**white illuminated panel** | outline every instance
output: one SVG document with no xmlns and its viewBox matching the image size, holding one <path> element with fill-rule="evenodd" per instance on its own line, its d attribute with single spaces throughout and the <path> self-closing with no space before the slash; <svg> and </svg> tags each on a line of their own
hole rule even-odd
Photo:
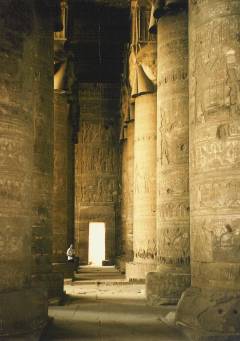
<svg viewBox="0 0 240 341">
<path fill-rule="evenodd" d="M 90 222 L 89 225 L 89 264 L 98 266 L 102 266 L 102 262 L 105 258 L 105 223 L 99 222 Z"/>
</svg>

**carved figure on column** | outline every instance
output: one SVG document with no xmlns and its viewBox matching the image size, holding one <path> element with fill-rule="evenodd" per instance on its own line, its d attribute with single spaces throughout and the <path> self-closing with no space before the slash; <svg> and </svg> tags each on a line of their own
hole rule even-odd
<svg viewBox="0 0 240 341">
<path fill-rule="evenodd" d="M 190 259 L 189 220 L 189 202 L 188 169 L 189 162 L 188 143 L 188 134 L 189 130 L 188 117 L 188 28 L 187 1 L 175 1 L 157 1 L 153 13 L 158 19 L 157 26 L 158 70 L 157 84 L 158 88 L 157 131 L 157 255 L 157 272 L 149 273 L 147 277 L 147 301 L 153 305 L 177 303 L 182 293 L 190 284 Z"/>
<path fill-rule="evenodd" d="M 215 0 L 208 1 L 190 1 L 189 15 L 190 59 L 189 65 L 190 123 L 190 181 L 191 203 L 191 254 L 192 276 L 191 286 L 183 295 L 178 307 L 176 319 L 177 323 L 191 331 L 194 337 L 204 340 L 214 339 L 219 340 L 238 340 L 240 336 L 240 316 L 239 312 L 240 298 L 240 254 L 238 245 L 240 241 L 239 228 L 239 201 L 236 192 L 240 180 L 239 161 L 239 153 L 240 139 L 239 128 L 240 124 L 238 99 L 239 95 L 239 72 L 240 56 L 239 35 L 240 3 L 236 1 Z"/>
</svg>

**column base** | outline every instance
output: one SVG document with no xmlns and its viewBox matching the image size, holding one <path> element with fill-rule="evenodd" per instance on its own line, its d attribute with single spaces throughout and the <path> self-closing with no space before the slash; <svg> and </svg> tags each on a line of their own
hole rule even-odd
<svg viewBox="0 0 240 341">
<path fill-rule="evenodd" d="M 126 278 L 131 281 L 132 280 L 138 280 L 145 281 L 147 273 L 156 270 L 156 266 L 157 266 L 155 262 L 151 263 L 129 262 L 131 263 L 126 263 Z"/>
<path fill-rule="evenodd" d="M 220 289 L 209 289 L 205 288 L 203 289 L 192 287 L 185 291 L 180 300 L 177 308 L 176 319 L 176 324 L 184 328 L 186 334 L 190 335 L 192 340 L 203 341 L 235 341 L 240 340 L 240 290 Z"/>
<path fill-rule="evenodd" d="M 70 262 L 68 263 L 62 262 L 64 263 L 54 263 L 52 264 L 54 272 L 63 273 L 64 278 L 73 278 L 74 274 L 75 266 L 75 264 Z"/>
<path fill-rule="evenodd" d="M 116 257 L 115 262 L 116 266 L 122 274 L 126 273 L 126 264 L 132 262 L 132 257 L 128 256 L 130 257 L 125 256 L 121 256 L 117 258 Z"/>
<path fill-rule="evenodd" d="M 36 274 L 32 275 L 32 285 L 37 288 L 40 284 L 43 288 L 46 288 L 48 295 L 48 299 L 51 300 L 53 299 L 59 301 L 59 303 L 63 300 L 64 296 L 64 281 L 63 274 L 61 273 L 56 272 L 52 272 L 50 273 Z"/>
<path fill-rule="evenodd" d="M 146 277 L 146 295 L 147 303 L 152 306 L 169 305 L 177 304 L 182 294 L 191 284 L 191 277 L 190 273 L 180 273 L 176 272 L 172 269 L 168 269 L 168 271 L 165 270 L 156 272 L 149 272 Z"/>
<path fill-rule="evenodd" d="M 29 288 L 11 292 L 0 294 L 0 338 L 12 340 L 16 338 L 19 340 L 28 340 L 30 337 L 38 340 L 41 334 L 48 322 L 48 302 L 46 293 L 43 289 L 35 288 Z"/>
</svg>

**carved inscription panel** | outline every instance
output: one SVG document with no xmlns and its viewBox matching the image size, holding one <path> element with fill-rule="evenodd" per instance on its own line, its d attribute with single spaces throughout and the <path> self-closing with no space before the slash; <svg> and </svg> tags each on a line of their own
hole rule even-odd
<svg viewBox="0 0 240 341">
<path fill-rule="evenodd" d="M 190 213 L 189 194 L 189 133 L 188 64 L 188 16 L 186 11 L 179 11 L 170 16 L 166 14 L 158 23 L 158 97 L 157 120 L 157 238 L 158 260 L 158 265 L 171 265 L 179 269 L 189 267 L 190 260 L 189 211 Z"/>
<path fill-rule="evenodd" d="M 238 263 L 240 259 L 239 240 L 239 208 L 240 200 L 239 195 L 240 167 L 240 138 L 239 129 L 240 125 L 239 110 L 240 50 L 239 40 L 240 24 L 239 20 L 240 12 L 240 3 L 235 1 L 218 1 L 191 2 L 190 7 L 190 120 L 191 127 L 190 132 L 191 187 L 192 227 L 192 257 L 194 261 L 193 274 L 194 283 L 199 278 L 206 285 L 222 285 L 227 278 L 224 273 L 220 274 L 219 267 L 222 263 L 231 273 L 231 263 Z"/>
<path fill-rule="evenodd" d="M 156 258 L 156 127 L 156 94 L 151 94 L 142 96 L 136 98 L 135 107 L 134 147 L 134 181 L 133 204 L 133 237 L 134 259 L 141 262 L 148 262 Z"/>
</svg>

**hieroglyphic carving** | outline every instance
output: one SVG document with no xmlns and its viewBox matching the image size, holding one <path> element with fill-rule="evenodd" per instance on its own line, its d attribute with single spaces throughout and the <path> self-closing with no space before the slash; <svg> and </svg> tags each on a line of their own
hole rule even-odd
<svg viewBox="0 0 240 341">
<path fill-rule="evenodd" d="M 151 197 L 151 193 L 154 191 L 154 187 L 156 183 L 156 177 L 154 169 L 151 169 L 151 170 L 137 164 L 134 170 L 134 193 L 137 194 L 150 195 Z"/>
<path fill-rule="evenodd" d="M 183 132 L 184 133 L 177 135 L 179 136 L 174 136 L 174 133 L 170 134 L 162 134 L 161 143 L 161 161 L 162 165 L 166 166 L 171 165 L 169 166 L 174 167 L 174 163 L 176 166 L 180 164 L 185 163 L 185 160 L 188 159 L 188 136 Z"/>
<path fill-rule="evenodd" d="M 161 264 L 174 264 L 179 266 L 191 263 L 190 262 L 190 249 L 189 226 L 186 224 L 174 224 L 164 223 L 158 233 L 162 233 L 161 234 L 158 239 L 158 262 Z"/>
<path fill-rule="evenodd" d="M 102 145 L 98 146 L 94 145 L 84 145 L 84 149 L 83 151 L 79 151 L 81 155 L 81 162 L 79 162 L 79 170 L 83 173 L 95 172 L 108 173 L 112 173 L 116 172 L 117 164 L 117 157 L 114 148 L 111 146 L 106 146 Z"/>
<path fill-rule="evenodd" d="M 7 260 L 9 252 L 11 251 L 12 256 L 18 258 L 19 261 L 22 257 L 24 260 L 24 256 L 23 252 L 21 255 L 21 250 L 23 249 L 25 245 L 25 241 L 24 240 L 27 236 L 23 234 L 22 236 L 17 235 L 15 231 L 8 226 L 7 225 L 5 231 L 0 231 L 0 242 L 1 258 Z M 9 245 L 8 249 L 5 245 Z"/>
<path fill-rule="evenodd" d="M 176 129 L 187 129 L 188 125 L 188 116 L 186 115 L 182 115 L 182 113 L 186 111 L 186 108 L 188 108 L 188 95 L 183 92 L 178 95 L 178 96 L 173 98 L 168 96 L 169 97 L 166 97 L 161 100 L 161 104 L 159 108 L 161 115 L 162 124 L 166 133 L 170 133 L 170 132 L 175 130 Z"/>
<path fill-rule="evenodd" d="M 226 180 L 216 181 L 196 184 L 196 188 L 192 189 L 194 196 L 192 199 L 193 209 L 214 209 L 218 208 L 225 209 L 239 209 L 240 205 L 240 181 L 236 181 L 232 179 Z"/>
<path fill-rule="evenodd" d="M 34 73 L 34 78 L 33 91 L 36 95 L 33 101 L 33 105 L 31 109 L 33 113 L 33 169 L 32 180 L 33 184 L 32 189 L 32 276 L 42 273 L 47 274 L 51 269 L 52 237 L 52 200 L 53 178 L 53 102 L 52 70 L 53 50 L 51 24 L 39 16 L 38 23 L 35 27 L 33 43 Z M 45 58 L 39 58 L 43 51 L 46 51 Z M 41 28 L 44 27 L 44 35 Z"/>
<path fill-rule="evenodd" d="M 237 261 L 240 257 L 239 258 L 240 226 L 240 218 L 232 218 L 232 220 L 222 217 L 217 218 L 209 217 L 204 218 L 206 219 L 200 218 L 193 220 L 192 246 L 195 251 L 193 258 L 194 260 L 211 261 L 225 260 L 232 261 Z"/>
<path fill-rule="evenodd" d="M 185 202 L 177 201 L 178 202 L 171 201 L 173 202 L 168 202 L 164 203 L 164 202 L 158 205 L 158 214 L 159 222 L 162 220 L 172 219 L 176 219 L 181 220 L 181 219 L 188 220 L 189 216 L 189 212 L 190 210 L 188 201 L 183 201 Z"/>
<path fill-rule="evenodd" d="M 122 158 L 122 212 L 122 239 L 122 250 L 123 254 L 128 261 L 132 261 L 133 257 L 133 188 L 134 162 L 133 158 L 134 150 L 134 122 L 130 121 L 128 124 L 128 133 L 126 141 L 123 141 Z"/>
<path fill-rule="evenodd" d="M 144 246 L 143 243 L 141 247 L 135 248 L 134 253 L 135 251 L 134 256 L 135 260 L 155 260 L 157 256 L 157 250 L 156 239 L 151 239 L 153 240 L 144 240 Z"/>
<path fill-rule="evenodd" d="M 226 289 L 234 289 L 240 279 L 240 268 L 239 263 L 235 263 L 231 262 L 227 263 L 223 262 L 207 262 L 202 263 L 193 261 L 192 266 L 193 273 L 192 274 L 192 286 L 198 286 L 211 287 L 211 283 L 218 283 L 222 285 Z"/>
<path fill-rule="evenodd" d="M 192 104 L 195 115 L 195 123 L 199 124 L 218 119 L 226 119 L 237 116 L 239 105 L 238 88 L 239 90 L 239 66 L 237 62 L 239 57 L 236 48 L 235 36 L 239 29 L 239 23 L 236 19 L 232 21 L 232 17 L 222 17 L 220 21 L 218 18 L 212 20 L 203 25 L 201 30 L 192 33 L 192 44 L 193 48 L 191 56 L 192 56 L 191 71 L 192 69 L 191 79 L 193 87 L 191 90 L 192 94 L 196 93 L 196 97 L 192 100 Z M 223 50 L 222 45 L 231 40 L 231 44 Z M 196 83 L 196 76 L 198 80 Z"/>
<path fill-rule="evenodd" d="M 98 122 L 83 120 L 81 122 L 81 131 L 79 143 L 86 144 L 97 143 L 105 141 L 106 143 L 110 143 L 113 142 L 114 144 L 114 128 L 111 121 L 106 121 Z"/>
<path fill-rule="evenodd" d="M 168 170 L 163 172 L 164 176 L 165 177 L 162 176 L 161 180 L 157 180 L 159 181 L 157 188 L 159 197 L 163 196 L 166 197 L 168 196 L 172 198 L 176 196 L 176 197 L 185 196 L 189 193 L 189 179 L 186 177 L 184 172 L 177 172 L 179 171 L 169 173 Z"/>
<path fill-rule="evenodd" d="M 115 178 L 103 177 L 98 177 L 94 179 L 82 177 L 78 179 L 82 182 L 79 184 L 78 191 L 78 199 L 81 203 L 106 202 L 113 202 L 115 198 L 117 189 L 116 183 L 116 179 Z"/>
<path fill-rule="evenodd" d="M 23 182 L 20 180 L 16 180 L 9 178 L 7 179 L 0 179 L 0 197 L 2 197 L 2 200 L 6 200 L 7 202 L 11 201 L 17 203 L 19 203 L 21 207 L 22 205 L 22 201 L 24 201 L 25 194 L 24 189 L 25 191 L 25 186 Z"/>
<path fill-rule="evenodd" d="M 193 150 L 191 155 L 192 161 L 192 165 L 193 171 L 198 172 L 201 170 L 206 171 L 213 171 L 217 167 L 223 169 L 228 169 L 226 168 L 232 169 L 233 167 L 237 168 L 240 163 L 240 141 L 236 140 L 220 141 L 211 141 L 206 142 L 196 142 L 196 146 L 194 152 Z"/>
<path fill-rule="evenodd" d="M 73 195 L 70 191 L 71 175 L 71 162 L 73 162 L 71 155 L 73 148 L 71 141 L 71 133 L 69 117 L 69 107 L 66 94 L 54 92 L 54 161 L 53 198 L 53 263 L 64 262 L 66 261 L 66 251 L 70 233 L 69 229 L 71 218 L 68 207 L 73 203 Z"/>
<path fill-rule="evenodd" d="M 150 94 L 137 97 L 135 101 L 135 116 L 134 139 L 134 182 L 133 205 L 133 244 L 134 260 L 140 264 L 145 263 L 154 263 L 156 258 L 156 220 L 155 216 L 156 212 L 156 127 L 156 94 Z M 144 266 L 141 271 L 147 271 Z"/>
<path fill-rule="evenodd" d="M 188 88 L 188 49 L 187 12 L 183 10 L 173 14 L 174 18 L 166 13 L 158 23 L 158 83 L 157 152 L 157 231 L 158 264 L 159 272 L 167 273 L 163 277 L 162 282 L 159 287 L 158 295 L 164 297 L 165 286 L 164 282 L 168 283 L 167 274 L 171 274 L 175 279 L 175 284 L 168 288 L 169 299 L 174 298 L 176 289 L 179 285 L 178 296 L 186 288 L 182 286 L 182 277 L 176 274 L 190 274 L 190 258 L 189 213 L 190 209 L 189 198 L 189 184 L 188 169 L 189 149 Z M 185 282 L 189 284 L 189 279 Z"/>
<path fill-rule="evenodd" d="M 40 61 L 40 50 L 36 51 L 35 46 L 36 41 L 40 41 L 35 34 L 39 26 L 39 14 L 35 9 L 35 3 L 28 1 L 22 1 L 20 5 L 21 10 L 14 9 L 13 2 L 3 2 L 0 11 L 0 16 L 10 20 L 0 22 L 2 47 L 0 53 L 0 86 L 1 90 L 0 107 L 0 194 L 0 274 L 0 338 L 14 339 L 16 335 L 31 335 L 31 322 L 36 318 L 44 320 L 43 327 L 47 320 L 47 300 L 42 290 L 31 290 L 31 263 L 32 231 L 31 227 L 33 151 L 33 125 L 34 103 L 44 102 L 48 95 L 47 91 L 42 98 L 35 90 L 35 76 L 37 76 L 36 64 Z M 44 78 L 44 73 L 40 75 L 52 86 L 50 79 L 51 72 L 46 72 L 48 78 Z M 48 60 L 52 68 L 52 59 L 48 58 L 48 48 L 42 59 Z M 25 315 L 29 316 L 28 323 L 22 325 Z M 41 28 L 41 36 L 45 38 L 45 31 Z M 49 17 L 44 23 L 52 25 Z"/>
<path fill-rule="evenodd" d="M 28 167 L 29 162 L 28 159 L 22 152 L 26 147 L 25 144 L 24 137 L 21 133 L 21 131 L 15 131 L 15 136 L 17 136 L 18 138 L 16 141 L 16 137 L 12 140 L 11 136 L 4 136 L 4 132 L 2 132 L 2 136 L 0 138 L 0 157 L 2 161 L 3 162 L 8 165 L 12 167 Z"/>
<path fill-rule="evenodd" d="M 188 74 L 186 70 L 181 67 L 177 68 L 177 66 L 173 71 L 165 72 L 164 75 L 161 75 L 160 73 L 158 80 L 158 85 L 159 87 L 163 87 L 169 85 L 169 83 L 179 81 L 183 81 L 187 80 L 188 76 Z M 175 41 L 174 44 L 173 48 L 175 49 L 176 48 Z"/>
<path fill-rule="evenodd" d="M 230 269 L 232 262 L 239 263 L 239 244 L 240 240 L 239 213 L 240 198 L 238 193 L 240 176 L 238 171 L 240 162 L 239 107 L 239 82 L 240 78 L 239 67 L 240 52 L 238 38 L 240 27 L 239 19 L 240 11 L 239 3 L 233 1 L 227 2 L 218 0 L 214 6 L 211 1 L 198 1 L 191 4 L 190 45 L 190 118 L 192 125 L 190 144 L 191 173 L 192 177 L 191 181 L 192 233 L 192 257 L 194 261 L 193 272 L 193 281 L 198 285 L 217 286 L 219 281 L 222 287 L 228 276 L 220 275 L 219 267 L 221 263 L 225 263 L 225 270 Z"/>
<path fill-rule="evenodd" d="M 29 121 L 22 120 L 21 112 L 19 108 L 18 120 L 15 118 L 13 122 L 8 121 L 8 117 L 1 117 L 0 132 L 1 137 L 0 144 L 1 163 L 0 168 L 1 175 L 0 180 L 0 197 L 1 201 L 0 214 L 1 229 L 0 236 L 0 251 L 1 255 L 0 266 L 1 270 L 0 291 L 22 288 L 26 283 L 30 275 L 28 263 L 28 257 L 30 257 L 30 237 L 31 193 L 31 176 L 32 154 L 32 144 L 31 131 Z M 22 262 L 22 266 L 18 263 Z"/>
<path fill-rule="evenodd" d="M 119 109 L 117 109 L 116 100 L 118 89 L 114 84 L 94 84 L 89 83 L 80 85 L 79 97 L 81 102 L 80 121 L 79 142 L 76 146 L 75 157 L 75 179 L 76 189 L 75 193 L 76 207 L 76 226 L 77 252 L 87 263 L 88 245 L 88 223 L 84 222 L 83 207 L 90 207 L 91 209 L 87 216 L 88 221 L 92 221 L 93 217 L 96 213 L 97 208 L 100 204 L 105 207 L 113 207 L 117 203 L 119 162 L 118 157 L 119 152 L 117 144 L 118 129 L 116 117 L 119 113 Z M 101 221 L 111 220 L 111 229 L 107 230 L 106 239 L 110 241 L 106 244 L 106 253 L 112 254 L 114 239 L 113 233 L 115 226 L 115 219 L 112 215 L 109 218 L 109 212 L 104 212 Z"/>
</svg>

